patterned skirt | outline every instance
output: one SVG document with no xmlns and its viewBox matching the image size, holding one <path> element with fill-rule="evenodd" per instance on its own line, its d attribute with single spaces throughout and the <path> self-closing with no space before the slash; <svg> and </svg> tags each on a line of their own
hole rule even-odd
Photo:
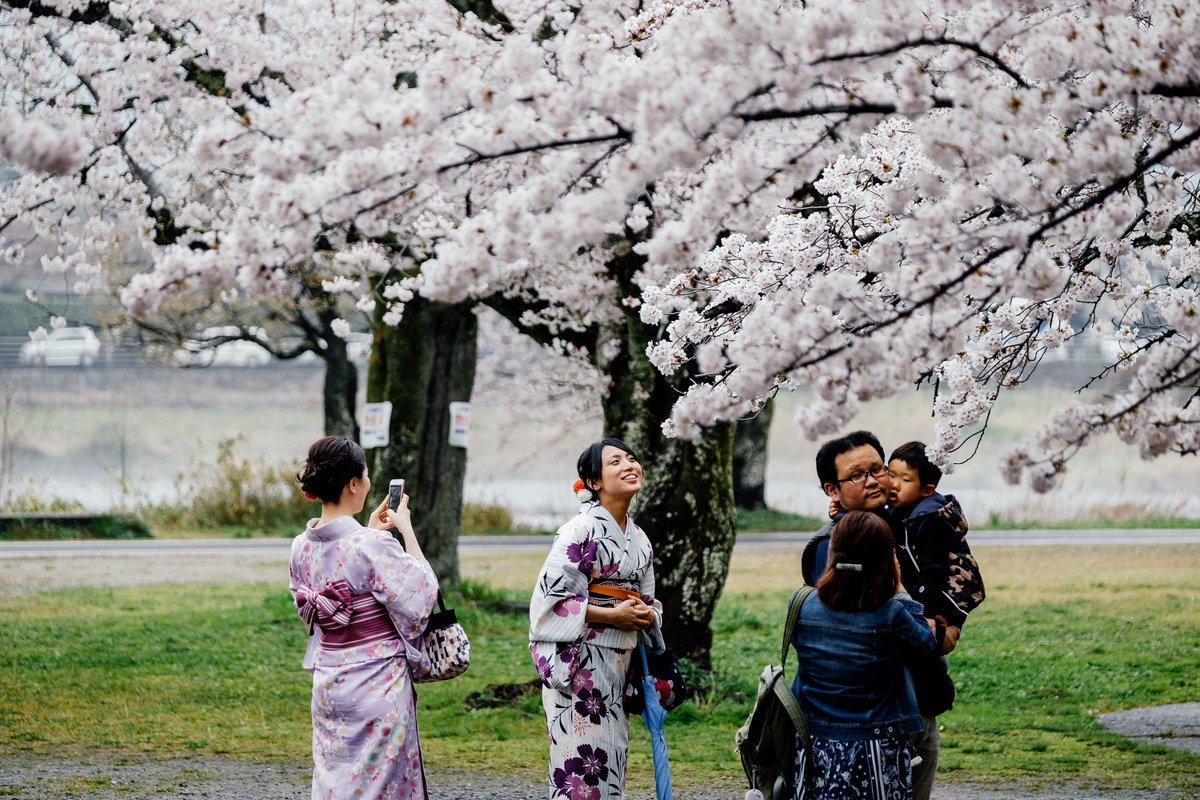
<svg viewBox="0 0 1200 800">
<path fill-rule="evenodd" d="M 549 741 L 549 773 L 548 798 L 574 800 L 622 800 L 624 792 L 630 720 L 624 709 L 622 699 L 631 656 L 629 651 L 596 646 L 584 643 L 580 647 L 569 695 L 553 688 L 543 687 L 542 696 Z"/>
<path fill-rule="evenodd" d="M 312 746 L 314 766 L 312 786 L 312 800 L 421 800 L 428 797 L 418 739 L 415 700 L 408 663 L 400 656 L 341 667 L 316 667 L 313 672 L 312 716 L 313 726 Z"/>
<path fill-rule="evenodd" d="M 913 798 L 911 760 L 915 752 L 908 737 L 849 741 L 813 737 L 812 744 L 813 765 L 808 763 L 807 755 L 797 738 L 794 800 L 909 800 Z"/>
</svg>

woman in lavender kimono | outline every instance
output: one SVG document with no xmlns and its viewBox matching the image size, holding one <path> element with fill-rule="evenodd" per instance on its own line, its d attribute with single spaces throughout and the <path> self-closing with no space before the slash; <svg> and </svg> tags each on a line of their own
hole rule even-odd
<svg viewBox="0 0 1200 800">
<path fill-rule="evenodd" d="M 550 755 L 548 797 L 575 800 L 618 800 L 624 796 L 629 720 L 622 702 L 631 655 L 641 630 L 660 643 L 661 604 L 655 602 L 651 546 L 645 534 L 628 515 L 630 503 L 642 485 L 642 466 L 628 446 L 616 439 L 605 439 L 586 448 L 578 461 L 577 491 L 586 490 L 590 497 L 577 516 L 559 529 L 537 582 L 531 601 L 530 649 L 543 685 L 542 695 L 547 724 Z"/>
<path fill-rule="evenodd" d="M 322 512 L 291 545 L 290 589 L 300 616 L 312 635 L 302 665 L 314 675 L 312 700 L 313 800 L 428 798 L 417 736 L 413 676 L 426 672 L 430 664 L 422 646 L 422 634 L 437 597 L 437 580 L 414 536 L 406 495 L 393 513 L 385 502 L 372 512 L 367 528 L 353 518 L 362 510 L 371 486 L 363 451 L 357 444 L 341 437 L 326 437 L 313 444 L 298 478 L 307 497 L 320 499 Z M 394 525 L 403 537 L 404 547 L 386 530 Z"/>
</svg>

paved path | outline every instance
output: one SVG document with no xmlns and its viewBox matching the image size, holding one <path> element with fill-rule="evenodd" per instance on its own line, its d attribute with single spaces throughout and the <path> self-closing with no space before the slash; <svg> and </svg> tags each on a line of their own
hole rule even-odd
<svg viewBox="0 0 1200 800">
<path fill-rule="evenodd" d="M 1147 744 L 1159 744 L 1200 754 L 1200 702 L 1190 702 L 1148 708 L 1134 709 L 1100 714 L 1097 719 L 1109 730 Z"/>
<path fill-rule="evenodd" d="M 203 555 L 221 553 L 257 555 L 287 554 L 292 539 L 281 537 L 236 539 L 222 538 L 180 539 L 26 541 L 0 541 L 0 559 L 39 557 L 165 555 Z M 971 546 L 1140 545 L 1200 544 L 1200 529 L 1146 529 L 1076 530 L 1032 529 L 1034 530 L 972 531 L 970 538 Z M 508 535 L 504 536 L 465 536 L 459 538 L 460 551 L 473 553 L 486 552 L 491 550 L 544 552 L 550 540 L 547 535 Z M 773 533 L 745 533 L 738 537 L 737 546 L 763 546 L 794 547 L 813 536 L 811 530 Z"/>
<path fill-rule="evenodd" d="M 0 796 L 12 800 L 172 800 L 176 798 L 208 798 L 212 800 L 307 800 L 311 795 L 309 765 L 258 764 L 220 757 L 141 758 L 136 756 L 113 757 L 100 755 L 78 758 L 42 755 L 0 756 Z M 544 800 L 545 794 L 535 777 L 486 774 L 457 769 L 432 769 L 429 775 L 430 800 Z M 934 786 L 933 800 L 1194 800 L 1176 792 L 1098 789 L 1073 787 L 1044 787 L 1036 791 L 999 787 L 983 787 L 957 783 Z M 745 789 L 741 780 L 730 780 L 714 786 L 675 787 L 675 800 L 743 800 Z M 627 800 L 653 800 L 653 789 L 629 789 Z"/>
</svg>

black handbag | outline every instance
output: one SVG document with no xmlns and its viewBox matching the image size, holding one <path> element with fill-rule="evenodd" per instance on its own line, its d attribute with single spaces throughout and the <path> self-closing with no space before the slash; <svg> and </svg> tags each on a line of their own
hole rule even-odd
<svg viewBox="0 0 1200 800">
<path fill-rule="evenodd" d="M 645 651 L 647 664 L 656 688 L 660 704 L 664 710 L 669 711 L 677 707 L 692 696 L 692 691 L 685 681 L 671 650 L 666 648 L 656 649 L 643 636 L 642 641 Z M 635 648 L 627 677 L 623 701 L 624 707 L 630 715 L 641 714 L 645 708 L 644 686 L 642 662 Z"/>
<path fill-rule="evenodd" d="M 949 675 L 946 658 L 935 653 L 920 659 L 910 665 L 919 710 L 923 717 L 934 717 L 951 710 L 955 697 L 955 688 L 953 680 Z"/>
</svg>

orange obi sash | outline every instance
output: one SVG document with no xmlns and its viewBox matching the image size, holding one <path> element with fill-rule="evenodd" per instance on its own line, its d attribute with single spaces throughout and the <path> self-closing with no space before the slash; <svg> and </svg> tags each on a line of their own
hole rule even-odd
<svg viewBox="0 0 1200 800">
<path fill-rule="evenodd" d="M 633 581 L 605 581 L 588 584 L 589 604 L 604 606 L 614 606 L 628 599 L 640 599 L 642 595 L 637 591 L 638 583 Z M 593 597 L 593 595 L 600 595 L 603 597 Z M 615 602 L 607 598 L 614 598 Z"/>
</svg>

